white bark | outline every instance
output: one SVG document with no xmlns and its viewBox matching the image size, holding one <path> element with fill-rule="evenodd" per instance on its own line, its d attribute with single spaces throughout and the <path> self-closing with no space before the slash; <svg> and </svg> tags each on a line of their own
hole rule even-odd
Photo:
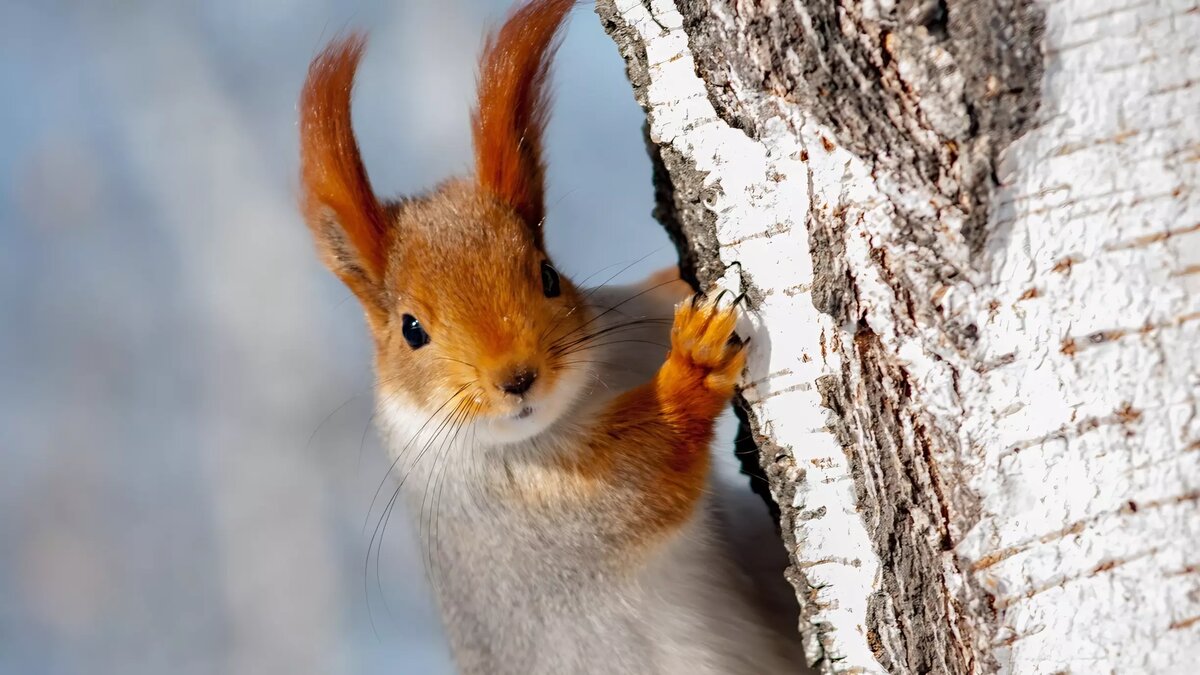
<svg viewBox="0 0 1200 675">
<path fill-rule="evenodd" d="M 828 672 L 1184 673 L 1200 665 L 1200 193 L 1196 191 L 1200 156 L 1200 10 L 1189 0 L 946 3 L 948 18 L 932 3 L 874 0 L 832 10 L 807 2 L 600 0 L 600 12 L 626 59 L 664 169 L 664 210 L 699 281 L 748 291 L 756 309 L 743 328 L 754 338 L 744 394 L 775 497 L 780 501 L 809 660 Z"/>
</svg>

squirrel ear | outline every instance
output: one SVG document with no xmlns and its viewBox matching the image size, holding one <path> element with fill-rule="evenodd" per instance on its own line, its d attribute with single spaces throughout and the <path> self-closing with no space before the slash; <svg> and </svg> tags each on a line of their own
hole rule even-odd
<svg viewBox="0 0 1200 675">
<path fill-rule="evenodd" d="M 540 234 L 540 227 L 544 214 L 544 165 L 542 155 L 542 138 L 549 112 L 549 102 L 546 87 L 551 61 L 559 43 L 559 29 L 576 0 L 533 0 L 512 13 L 501 28 L 487 38 L 480 61 L 478 80 L 478 104 L 472 118 L 477 182 L 480 186 L 508 205 Z"/>
<path fill-rule="evenodd" d="M 353 34 L 345 38 L 332 41 L 311 63 L 300 101 L 300 133 L 302 210 L 324 262 L 360 299 L 369 312 L 378 308 L 390 235 L 386 211 L 374 195 L 361 160 L 351 124 L 351 93 L 354 76 L 366 42 L 362 35 Z"/>
</svg>

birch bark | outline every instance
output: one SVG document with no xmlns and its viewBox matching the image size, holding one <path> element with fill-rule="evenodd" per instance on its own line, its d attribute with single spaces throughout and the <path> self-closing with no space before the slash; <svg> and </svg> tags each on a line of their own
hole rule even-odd
<svg viewBox="0 0 1200 675">
<path fill-rule="evenodd" d="M 702 285 L 746 291 L 754 308 L 742 329 L 754 339 L 743 393 L 745 412 L 781 512 L 808 659 L 825 672 L 960 673 L 1186 673 L 1200 664 L 1200 199 L 1196 186 L 1200 161 L 1200 8 L 1190 0 L 841 0 L 598 0 L 598 12 L 625 58 L 636 96 L 647 112 L 649 147 L 658 164 L 659 217 L 677 241 L 685 269 Z"/>
</svg>

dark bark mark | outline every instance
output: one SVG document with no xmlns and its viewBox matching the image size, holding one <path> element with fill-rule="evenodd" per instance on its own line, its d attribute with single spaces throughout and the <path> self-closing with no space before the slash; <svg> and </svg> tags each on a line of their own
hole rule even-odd
<svg viewBox="0 0 1200 675">
<path fill-rule="evenodd" d="M 698 67 L 715 109 L 727 123 L 757 138 L 763 117 L 729 85 L 735 80 L 779 102 L 796 106 L 837 132 L 839 142 L 910 185 L 920 186 L 958 205 L 969 215 L 966 236 L 974 252 L 980 251 L 986 238 L 988 195 L 997 181 L 994 169 L 997 153 L 1028 129 L 1036 111 L 1043 66 L 1039 40 L 1044 26 L 1041 11 L 1029 0 L 901 0 L 883 15 L 870 16 L 859 2 L 739 2 L 735 0 L 681 0 L 678 4 Z"/>
<path fill-rule="evenodd" d="M 823 400 L 834 413 L 831 427 L 847 452 L 855 481 L 858 503 L 881 560 L 882 592 L 872 597 L 867 608 L 875 658 L 892 673 L 973 673 L 979 668 L 972 645 L 973 628 L 967 621 L 963 606 L 977 602 L 965 591 L 956 595 L 945 584 L 941 556 L 953 546 L 945 488 L 931 453 L 948 443 L 913 415 L 908 372 L 892 363 L 887 351 L 869 326 L 862 322 L 854 337 L 854 358 L 844 360 L 842 377 L 826 377 L 820 384 Z M 904 422 L 912 422 L 911 443 Z"/>
<path fill-rule="evenodd" d="M 652 142 L 647 132 L 646 144 L 652 161 L 656 203 L 652 214 L 663 226 L 678 252 L 682 277 L 697 290 L 709 288 L 726 272 L 720 261 L 715 215 L 702 205 L 707 197 L 704 193 L 705 174 L 693 168 L 689 162 L 668 146 L 659 146 Z M 672 176 L 690 176 L 686 181 L 673 181 Z"/>
<path fill-rule="evenodd" d="M 811 294 L 812 301 L 816 309 L 833 317 L 844 323 L 848 319 L 847 310 L 851 300 L 848 296 L 852 289 L 852 284 L 846 264 L 845 247 L 845 213 L 832 217 L 823 217 L 815 199 L 811 200 L 807 220 L 809 228 L 814 274 L 814 282 Z"/>
<path fill-rule="evenodd" d="M 705 173 L 697 170 L 684 158 L 668 146 L 660 146 L 650 139 L 648 124 L 644 129 L 647 150 L 652 162 L 656 202 L 652 215 L 662 224 L 678 251 L 680 268 L 684 279 L 697 289 L 707 287 L 724 274 L 725 270 L 719 259 L 715 215 L 704 207 L 704 193 Z M 596 11 L 606 32 L 612 37 L 626 63 L 626 71 L 638 103 L 646 107 L 646 89 L 649 85 L 648 64 L 643 44 L 635 31 L 624 23 L 612 0 L 598 0 Z"/>
</svg>

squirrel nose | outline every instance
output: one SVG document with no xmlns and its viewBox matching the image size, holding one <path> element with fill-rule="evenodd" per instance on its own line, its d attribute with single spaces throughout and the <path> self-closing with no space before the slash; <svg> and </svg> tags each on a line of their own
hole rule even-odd
<svg viewBox="0 0 1200 675">
<path fill-rule="evenodd" d="M 499 387 L 507 393 L 515 395 L 523 395 L 531 388 L 537 376 L 536 371 L 522 368 L 513 372 L 507 381 L 503 382 Z"/>
</svg>

